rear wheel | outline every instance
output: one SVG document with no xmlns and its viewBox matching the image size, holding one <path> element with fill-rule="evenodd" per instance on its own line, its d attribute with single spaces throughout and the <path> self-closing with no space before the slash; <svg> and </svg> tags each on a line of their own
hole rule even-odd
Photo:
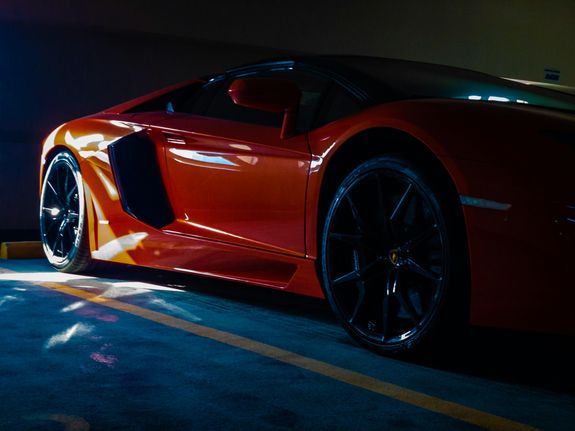
<svg viewBox="0 0 575 431">
<path fill-rule="evenodd" d="M 54 156 L 47 169 L 42 187 L 40 209 L 40 230 L 43 247 L 48 260 L 57 269 L 64 272 L 80 272 L 88 269 L 91 263 L 86 227 L 85 200 L 81 172 L 76 160 L 69 152 L 63 151 Z"/>
<path fill-rule="evenodd" d="M 438 192 L 439 188 L 414 163 L 394 157 L 379 157 L 361 164 L 346 177 L 337 190 L 331 202 L 325 221 L 321 246 L 321 265 L 325 293 L 334 311 L 350 335 L 362 344 L 378 352 L 395 354 L 415 351 L 428 344 L 443 329 L 454 323 L 451 318 L 461 313 L 451 313 L 449 307 L 465 307 L 464 303 L 454 304 L 466 286 L 456 285 L 463 279 L 454 275 L 464 252 L 456 239 L 457 234 L 450 209 Z"/>
</svg>

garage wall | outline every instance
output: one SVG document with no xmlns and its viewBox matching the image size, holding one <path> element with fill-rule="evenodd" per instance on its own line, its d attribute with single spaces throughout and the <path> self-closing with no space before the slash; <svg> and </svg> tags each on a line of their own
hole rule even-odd
<svg viewBox="0 0 575 431">
<path fill-rule="evenodd" d="M 38 172 L 41 140 L 56 126 L 71 119 L 89 114 L 172 83 L 266 57 L 284 54 L 284 51 L 238 45 L 231 46 L 216 42 L 198 41 L 180 37 L 65 25 L 51 26 L 42 24 L 0 23 L 0 98 L 0 241 L 14 239 L 34 239 L 37 235 L 38 217 Z"/>
<path fill-rule="evenodd" d="M 364 54 L 427 61 L 471 68 L 503 76 L 543 82 L 545 68 L 561 70 L 560 84 L 575 86 L 575 57 L 573 49 L 575 38 L 575 0 L 469 0 L 458 2 L 445 0 L 423 1 L 334 1 L 223 0 L 212 2 L 128 0 L 62 0 L 51 2 L 40 0 L 2 0 L 0 7 L 0 200 L 0 241 L 16 230 L 35 230 L 37 225 L 37 176 L 40 140 L 55 126 L 66 120 L 93 112 L 156 88 L 197 75 L 293 50 L 303 52 Z"/>
<path fill-rule="evenodd" d="M 543 68 L 552 68 L 561 70 L 561 84 L 575 86 L 575 58 L 573 47 L 575 39 L 575 1 L 571 0 L 380 0 L 376 1 L 310 0 L 220 0 L 216 2 L 201 2 L 185 0 L 156 1 L 144 0 L 62 0 L 51 2 L 39 0 L 3 0 L 0 9 L 0 18 L 37 22 L 68 23 L 111 27 L 169 34 L 232 43 L 323 53 L 355 53 L 429 61 L 471 68 L 499 75 L 538 81 L 543 80 Z"/>
</svg>

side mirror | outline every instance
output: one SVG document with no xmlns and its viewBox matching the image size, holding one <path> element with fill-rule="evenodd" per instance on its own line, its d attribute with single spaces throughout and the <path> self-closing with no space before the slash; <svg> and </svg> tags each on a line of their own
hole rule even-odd
<svg viewBox="0 0 575 431">
<path fill-rule="evenodd" d="M 301 92 L 295 83 L 287 80 L 282 80 L 267 78 L 244 78 L 234 80 L 228 89 L 228 93 L 235 104 L 249 108 L 269 112 L 280 113 L 284 113 L 281 135 L 282 139 L 289 137 L 294 134 L 296 127 L 297 112 L 299 105 L 301 96 Z"/>
</svg>

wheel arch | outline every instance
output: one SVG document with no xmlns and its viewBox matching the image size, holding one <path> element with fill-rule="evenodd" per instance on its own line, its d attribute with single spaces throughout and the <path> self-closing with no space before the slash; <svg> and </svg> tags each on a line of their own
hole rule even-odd
<svg viewBox="0 0 575 431">
<path fill-rule="evenodd" d="M 323 230 L 325 219 L 331 200 L 344 178 L 358 165 L 374 157 L 392 155 L 404 158 L 416 164 L 434 184 L 440 186 L 452 212 L 457 231 L 462 242 L 460 246 L 466 251 L 464 260 L 467 267 L 467 286 L 469 286 L 470 269 L 469 252 L 467 237 L 467 228 L 463 211 L 455 181 L 444 163 L 424 142 L 403 130 L 386 127 L 378 127 L 363 130 L 350 137 L 339 145 L 328 159 L 322 179 L 319 193 L 315 245 L 317 252 L 316 266 L 319 280 L 322 280 L 320 254 Z"/>
<path fill-rule="evenodd" d="M 460 214 L 463 221 L 463 214 L 459 200 L 459 196 L 455 182 L 445 165 L 427 145 L 419 139 L 402 130 L 385 127 L 379 127 L 362 130 L 341 143 L 329 158 L 322 177 L 319 197 L 318 220 L 319 226 L 322 225 L 330 200 L 340 183 L 355 167 L 373 157 L 388 155 L 395 155 L 406 158 L 415 163 L 448 190 L 451 199 L 460 210 Z"/>
<path fill-rule="evenodd" d="M 52 147 L 44 157 L 42 164 L 40 175 L 40 190 L 46 174 L 47 169 L 52 161 L 58 153 L 65 151 L 69 153 L 77 159 L 76 154 L 75 156 L 71 150 L 67 146 L 59 144 L 61 145 L 56 145 Z"/>
</svg>

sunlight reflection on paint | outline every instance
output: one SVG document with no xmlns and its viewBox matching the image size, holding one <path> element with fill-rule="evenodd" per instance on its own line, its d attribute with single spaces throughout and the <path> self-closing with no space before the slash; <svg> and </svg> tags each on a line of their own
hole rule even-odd
<svg viewBox="0 0 575 431">
<path fill-rule="evenodd" d="M 136 249 L 139 244 L 149 235 L 145 232 L 137 232 L 135 233 L 126 235 L 106 243 L 97 250 L 92 252 L 92 257 L 96 259 L 105 260 L 111 260 L 120 253 Z"/>
<path fill-rule="evenodd" d="M 243 144 L 231 144 L 229 145 L 231 148 L 240 149 L 238 150 L 252 151 L 252 149 L 250 146 Z"/>
<path fill-rule="evenodd" d="M 228 166 L 236 166 L 238 165 L 227 159 L 221 155 L 211 155 L 203 153 L 198 151 L 192 150 L 187 150 L 176 148 L 170 148 L 169 152 L 183 158 L 194 161 L 208 164 L 212 164 Z"/>
<path fill-rule="evenodd" d="M 494 101 L 507 102 L 511 101 L 509 99 L 505 97 L 495 96 L 489 96 L 488 99 L 488 101 Z"/>
<path fill-rule="evenodd" d="M 198 228 L 204 230 L 224 235 L 230 237 L 234 238 L 243 239 L 243 237 L 223 231 L 219 229 L 207 226 L 189 221 L 185 220 L 186 224 L 188 224 Z"/>
<path fill-rule="evenodd" d="M 101 134 L 95 134 L 85 135 L 75 138 L 71 135 L 70 131 L 66 131 L 64 139 L 67 144 L 79 150 L 90 150 L 94 151 L 99 149 L 98 145 L 90 145 L 93 144 L 98 144 L 104 140 L 104 136 Z"/>
<path fill-rule="evenodd" d="M 250 165 L 256 165 L 258 161 L 258 157 L 252 156 L 242 155 L 240 155 L 236 158 L 243 162 Z"/>
<path fill-rule="evenodd" d="M 85 335 L 91 332 L 95 328 L 91 325 L 86 324 L 79 322 L 62 332 L 52 336 L 46 342 L 44 346 L 45 349 L 50 349 L 58 345 L 67 343 L 72 337 Z"/>
<path fill-rule="evenodd" d="M 110 120 L 110 123 L 115 126 L 134 130 L 136 133 L 144 129 L 140 126 L 134 124 L 116 120 Z"/>
<path fill-rule="evenodd" d="M 104 186 L 107 192 L 110 199 L 114 201 L 119 199 L 119 197 L 117 189 L 113 183 L 101 169 L 94 165 L 92 167 Z"/>
</svg>

